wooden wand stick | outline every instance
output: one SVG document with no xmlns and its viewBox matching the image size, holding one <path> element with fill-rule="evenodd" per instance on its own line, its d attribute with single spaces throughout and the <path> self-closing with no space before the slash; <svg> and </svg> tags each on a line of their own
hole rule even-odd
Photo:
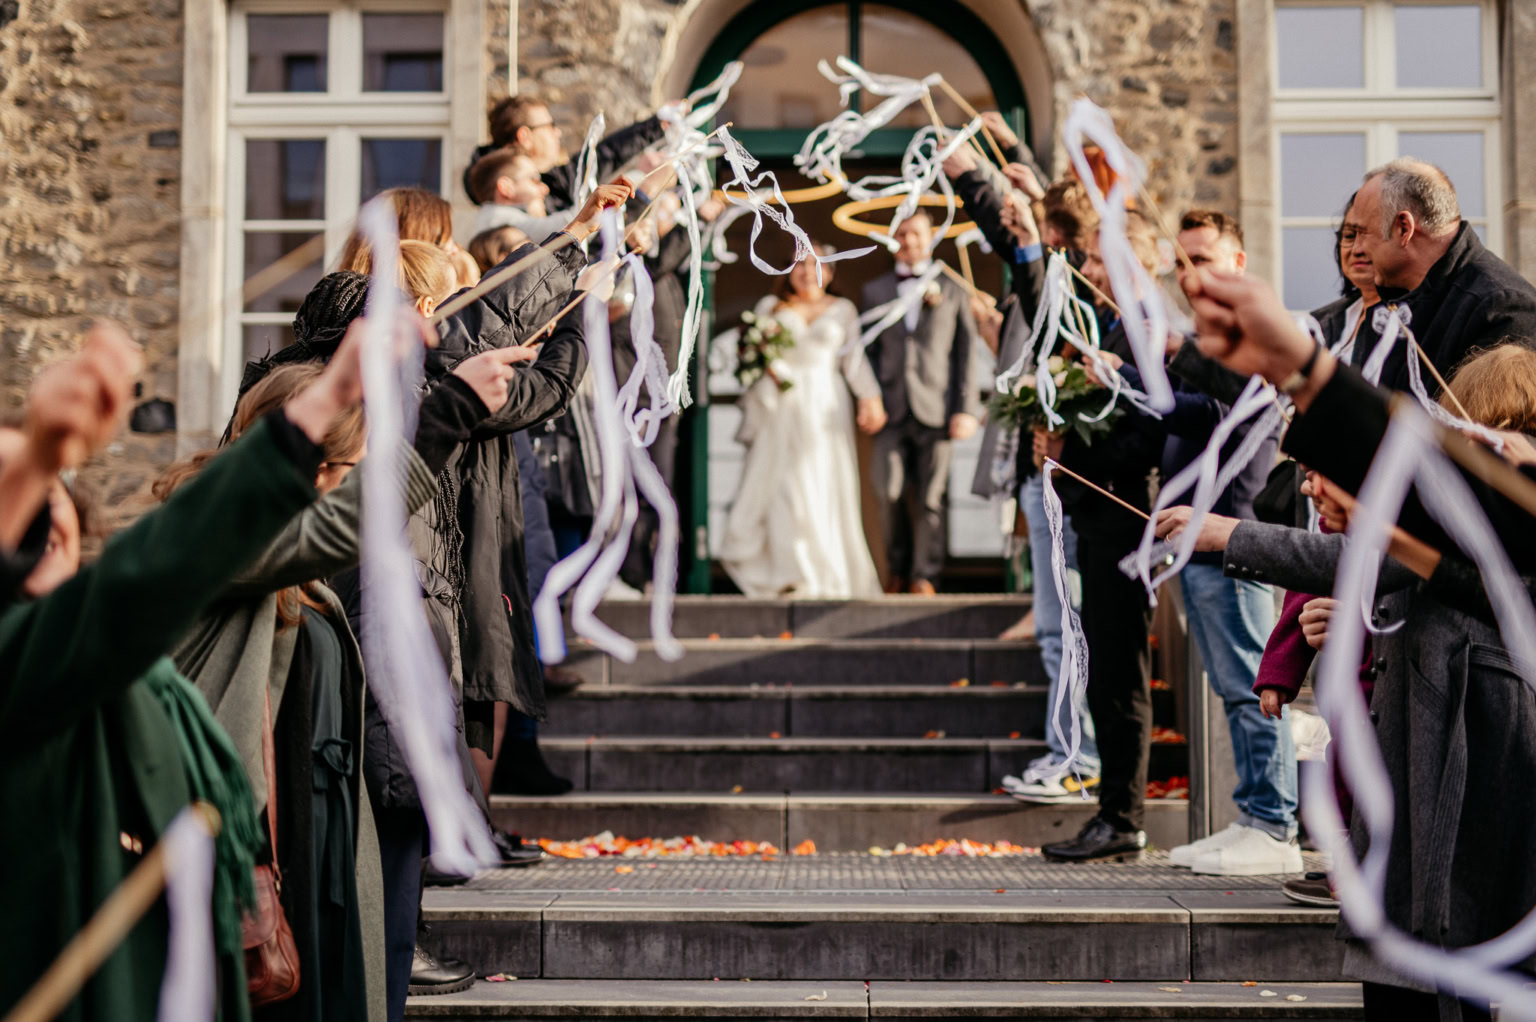
<svg viewBox="0 0 1536 1022">
<path fill-rule="evenodd" d="M 1045 463 L 1071 477 L 1079 482 L 1113 501 L 1146 521 L 1151 521 L 1150 515 L 1135 507 L 1104 488 L 1092 482 L 1053 459 L 1047 458 Z"/>
</svg>

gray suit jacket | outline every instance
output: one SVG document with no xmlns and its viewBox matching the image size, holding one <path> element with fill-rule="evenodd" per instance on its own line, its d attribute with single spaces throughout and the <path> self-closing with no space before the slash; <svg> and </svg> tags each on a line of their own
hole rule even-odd
<svg viewBox="0 0 1536 1022">
<path fill-rule="evenodd" d="M 964 289 L 942 277 L 937 283 L 941 293 L 936 304 L 921 303 L 916 329 L 910 332 L 902 319 L 886 329 L 867 348 L 868 356 L 879 380 L 890 424 L 897 425 L 909 414 L 924 426 L 945 429 L 951 416 L 964 413 L 980 416 L 980 400 L 972 353 L 979 334 Z M 898 279 L 894 270 L 871 281 L 863 290 L 862 307 L 865 311 L 898 298 Z"/>
</svg>

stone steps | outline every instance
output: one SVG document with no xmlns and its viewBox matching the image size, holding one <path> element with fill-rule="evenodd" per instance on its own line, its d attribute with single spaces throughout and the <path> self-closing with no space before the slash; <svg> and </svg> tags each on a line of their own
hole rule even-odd
<svg viewBox="0 0 1536 1022">
<path fill-rule="evenodd" d="M 917 793 L 992 792 L 1007 774 L 1018 774 L 1046 749 L 1039 739 L 833 737 L 827 738 L 605 736 L 601 737 L 547 737 L 539 742 L 551 770 L 573 781 L 578 791 L 713 791 L 722 793 L 802 790 Z M 1153 744 L 1151 778 L 1160 779 L 1186 772 L 1187 746 Z"/>
<path fill-rule="evenodd" d="M 551 701 L 549 722 L 540 730 L 544 736 L 586 736 L 612 734 L 664 734 L 678 736 L 765 736 L 775 732 L 802 737 L 866 736 L 871 737 L 919 737 L 934 729 L 952 737 L 1003 737 L 1014 731 L 1031 735 L 1044 734 L 1047 687 L 1035 685 L 971 686 L 965 688 L 896 686 L 745 688 L 737 686 L 587 686 Z"/>
<path fill-rule="evenodd" d="M 950 737 L 1003 737 L 1018 731 L 1022 736 L 1041 737 L 1045 732 L 1048 687 L 1041 685 L 1012 684 L 972 685 L 966 687 L 934 686 L 799 686 L 786 687 L 696 686 L 586 686 L 551 700 L 549 721 L 540 729 L 545 736 L 583 737 L 619 734 L 762 737 L 772 733 L 800 737 L 919 737 L 936 730 Z M 1155 718 L 1172 722 L 1174 714 L 1172 691 L 1153 691 Z"/>
<path fill-rule="evenodd" d="M 472 963 L 480 975 L 503 973 L 524 978 L 579 980 L 892 980 L 956 982 L 1041 981 L 1181 983 L 1186 982 L 1329 982 L 1341 979 L 1342 944 L 1333 938 L 1337 912 L 1293 905 L 1275 887 L 1192 890 L 1013 889 L 924 891 L 871 885 L 892 873 L 882 860 L 865 857 L 870 878 L 863 890 L 557 890 L 449 888 L 428 890 L 423 911 L 429 929 L 423 939 L 434 952 Z M 612 882 L 651 876 L 644 861 L 614 864 L 585 862 Z M 1028 871 L 1009 871 L 1004 860 L 986 860 L 988 883 L 1030 883 Z M 747 861 L 732 873 L 785 865 Z"/>
<path fill-rule="evenodd" d="M 929 597 L 889 596 L 877 600 L 831 601 L 760 600 L 737 596 L 678 596 L 673 613 L 673 633 L 680 638 L 705 638 L 713 634 L 725 638 L 777 637 L 785 633 L 805 638 L 958 638 L 992 639 L 1023 616 L 1031 606 L 1029 596 L 972 594 Z M 650 600 L 632 601 L 604 601 L 597 610 L 598 617 L 617 631 L 636 638 L 650 634 Z"/>
<path fill-rule="evenodd" d="M 693 836 L 720 843 L 741 840 L 769 842 L 786 851 L 810 839 L 821 852 L 863 852 L 872 847 L 890 849 L 901 843 L 916 845 L 942 838 L 994 843 L 1001 840 L 1031 848 L 1073 836 L 1097 810 L 1095 801 L 1030 806 L 1003 795 L 978 794 L 892 795 L 805 792 L 722 794 L 714 793 L 580 792 L 558 797 L 493 796 L 490 805 L 497 826 L 526 836 L 568 840 L 608 831 L 627 838 Z M 1187 801 L 1149 800 L 1145 828 L 1151 845 L 1167 849 L 1188 840 Z"/>
<path fill-rule="evenodd" d="M 904 638 L 900 639 L 730 638 L 682 639 L 684 657 L 671 663 L 659 657 L 649 639 L 638 643 L 636 659 L 626 664 L 585 643 L 572 643 L 566 661 L 590 685 L 782 686 L 808 684 L 838 686 L 942 685 L 962 680 L 987 686 L 992 682 L 1044 684 L 1043 669 L 1034 644 L 983 639 Z"/>
<path fill-rule="evenodd" d="M 891 981 L 760 981 L 748 983 L 722 978 L 718 981 L 629 980 L 619 981 L 524 980 L 494 983 L 481 981 L 467 991 L 439 997 L 410 999 L 406 1016 L 449 1021 L 479 1019 L 611 1018 L 642 1022 L 684 1018 L 693 1020 L 776 1019 L 966 1018 L 1097 1019 L 1118 1022 L 1147 1019 L 1305 1019 L 1326 1022 L 1363 1017 L 1359 985 L 1338 983 L 1275 984 L 1261 988 L 1234 983 L 913 982 Z"/>
</svg>

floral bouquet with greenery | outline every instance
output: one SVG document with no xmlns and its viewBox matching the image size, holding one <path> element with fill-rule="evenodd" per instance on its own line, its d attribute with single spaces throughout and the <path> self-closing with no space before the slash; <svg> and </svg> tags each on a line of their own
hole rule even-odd
<svg viewBox="0 0 1536 1022">
<path fill-rule="evenodd" d="M 1044 371 L 1049 373 L 1055 386 L 1054 411 L 1066 423 L 1053 428 L 1058 431 L 1072 431 L 1086 444 L 1091 444 L 1095 435 L 1108 432 L 1124 411 L 1118 404 L 1100 418 L 1109 399 L 1108 392 L 1089 378 L 1083 364 L 1054 355 L 1047 360 Z M 990 407 L 993 415 L 1003 424 L 1029 432 L 1038 427 L 1051 428 L 1037 388 L 1036 375 L 1024 374 L 1015 381 L 1010 391 L 1000 392 L 993 397 Z"/>
<path fill-rule="evenodd" d="M 749 310 L 742 313 L 737 343 L 737 365 L 734 374 L 745 391 L 767 374 L 782 392 L 792 388 L 792 382 L 775 365 L 796 342 L 792 332 L 776 319 Z"/>
</svg>

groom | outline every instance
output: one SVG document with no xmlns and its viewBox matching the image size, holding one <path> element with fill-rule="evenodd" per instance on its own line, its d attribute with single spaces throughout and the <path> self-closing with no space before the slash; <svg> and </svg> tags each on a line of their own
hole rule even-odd
<svg viewBox="0 0 1536 1022">
<path fill-rule="evenodd" d="M 968 439 L 977 429 L 980 401 L 972 367 L 972 350 L 978 334 L 966 291 L 940 275 L 909 308 L 904 317 L 882 332 L 866 349 L 881 386 L 889 423 L 875 436 L 872 471 L 887 547 L 887 592 L 933 595 L 946 551 L 945 521 L 952 441 Z M 889 303 L 919 287 L 919 278 L 930 269 L 934 226 L 922 209 L 896 226 L 895 268 L 864 286 L 862 303 L 865 310 Z"/>
</svg>

